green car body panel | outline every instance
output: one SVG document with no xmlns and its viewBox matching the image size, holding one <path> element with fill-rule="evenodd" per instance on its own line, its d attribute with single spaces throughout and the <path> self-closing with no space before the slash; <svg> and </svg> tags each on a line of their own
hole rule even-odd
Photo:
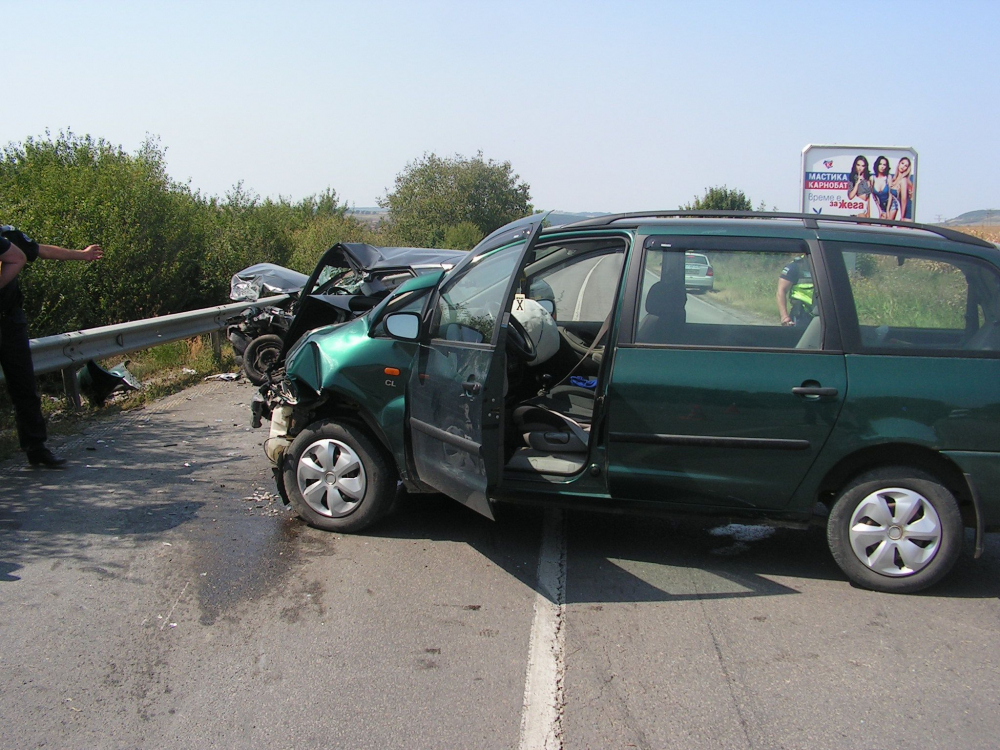
<svg viewBox="0 0 1000 750">
<path fill-rule="evenodd" d="M 974 476 L 985 526 L 1000 529 L 1000 451 L 996 441 L 997 427 L 1000 422 L 1000 360 L 881 355 L 846 355 L 849 395 L 822 455 L 796 495 L 796 502 L 803 507 L 814 501 L 824 481 L 841 466 L 860 467 L 884 464 L 891 455 L 896 462 L 931 468 L 937 461 L 942 469 Z"/>
</svg>

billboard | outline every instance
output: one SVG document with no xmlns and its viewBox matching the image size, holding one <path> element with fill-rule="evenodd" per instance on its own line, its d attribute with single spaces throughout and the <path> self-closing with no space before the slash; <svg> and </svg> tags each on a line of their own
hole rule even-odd
<svg viewBox="0 0 1000 750">
<path fill-rule="evenodd" d="M 803 148 L 801 164 L 801 200 L 800 209 L 802 213 L 876 218 L 904 221 L 914 221 L 916 217 L 917 155 L 913 148 L 901 147 L 811 145 Z"/>
</svg>

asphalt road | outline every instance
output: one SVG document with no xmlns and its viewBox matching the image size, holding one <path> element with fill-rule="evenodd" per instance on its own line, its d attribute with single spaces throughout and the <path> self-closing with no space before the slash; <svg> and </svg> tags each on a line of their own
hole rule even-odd
<svg viewBox="0 0 1000 750">
<path fill-rule="evenodd" d="M 740 527 L 721 529 L 660 521 L 507 508 L 494 524 L 443 497 L 404 497 L 397 512 L 366 536 L 333 535 L 308 528 L 276 503 L 260 432 L 247 429 L 250 386 L 208 382 L 137 412 L 103 421 L 60 446 L 72 462 L 66 471 L 30 470 L 15 461 L 0 465 L 0 748 L 176 748 L 568 748 L 996 748 L 1000 734 L 1000 544 L 993 534 L 980 561 L 967 553 L 949 579 L 923 595 L 893 596 L 856 589 L 846 582 L 826 552 L 822 533 Z"/>
</svg>

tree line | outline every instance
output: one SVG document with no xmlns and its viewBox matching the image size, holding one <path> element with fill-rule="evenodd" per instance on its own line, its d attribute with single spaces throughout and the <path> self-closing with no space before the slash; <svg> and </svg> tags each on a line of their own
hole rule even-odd
<svg viewBox="0 0 1000 750">
<path fill-rule="evenodd" d="M 40 242 L 74 248 L 97 242 L 106 250 L 104 260 L 93 264 L 30 264 L 20 275 L 33 336 L 111 324 L 226 303 L 232 274 L 257 262 L 271 262 L 309 273 L 322 252 L 337 242 L 366 242 L 377 245 L 469 248 L 494 229 L 531 211 L 529 186 L 514 173 L 509 162 L 486 161 L 483 156 L 442 158 L 430 153 L 406 165 L 380 203 L 388 212 L 376 227 L 352 218 L 348 205 L 332 187 L 300 200 L 262 198 L 239 182 L 223 197 L 207 196 L 167 175 L 164 150 L 156 139 L 149 139 L 133 154 L 102 140 L 67 132 L 10 144 L 0 152 L 0 223 L 14 225 Z"/>
<path fill-rule="evenodd" d="M 105 249 L 104 260 L 93 264 L 31 264 L 20 275 L 32 334 L 36 337 L 201 308 L 228 302 L 229 279 L 236 272 L 255 263 L 269 262 L 309 273 L 322 252 L 337 242 L 365 242 L 375 245 L 469 249 L 494 229 L 532 212 L 530 186 L 515 173 L 509 161 L 484 160 L 483 155 L 442 157 L 429 153 L 407 164 L 378 204 L 387 211 L 376 227 L 354 218 L 342 197 L 331 187 L 300 200 L 262 198 L 239 182 L 222 197 L 205 195 L 167 175 L 164 148 L 151 137 L 133 154 L 101 139 L 65 132 L 10 144 L 0 152 L 0 224 L 12 224 L 40 242 L 73 248 L 97 242 Z M 710 188 L 681 209 L 753 209 L 744 192 L 724 186 Z"/>
</svg>

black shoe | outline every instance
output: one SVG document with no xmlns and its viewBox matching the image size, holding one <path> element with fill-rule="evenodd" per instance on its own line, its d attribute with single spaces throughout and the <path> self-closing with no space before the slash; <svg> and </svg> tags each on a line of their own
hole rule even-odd
<svg viewBox="0 0 1000 750">
<path fill-rule="evenodd" d="M 44 448 L 34 449 L 27 451 L 27 457 L 30 464 L 36 466 L 43 466 L 49 468 L 60 468 L 66 463 L 66 459 L 56 457 L 48 448 Z"/>
</svg>

